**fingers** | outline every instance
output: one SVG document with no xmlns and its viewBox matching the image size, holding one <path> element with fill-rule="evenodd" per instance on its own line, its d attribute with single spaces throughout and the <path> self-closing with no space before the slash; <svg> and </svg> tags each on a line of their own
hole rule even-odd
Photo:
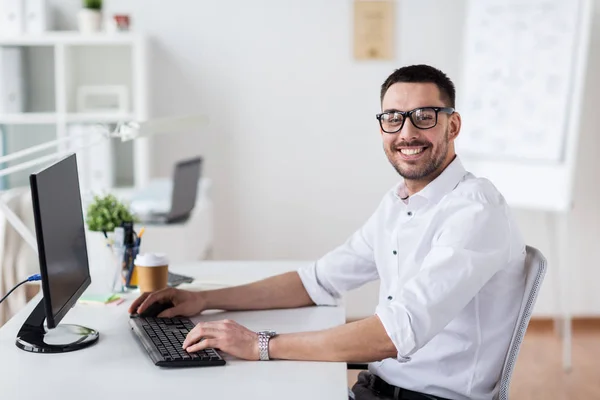
<svg viewBox="0 0 600 400">
<path fill-rule="evenodd" d="M 142 304 L 145 299 L 151 294 L 149 293 L 144 293 L 136 299 L 134 301 L 130 306 L 128 310 L 130 314 L 137 312 L 138 307 Z"/>
<path fill-rule="evenodd" d="M 201 341 L 186 348 L 184 349 L 188 352 L 194 352 L 202 350 L 209 348 L 218 348 L 218 339 L 212 338 L 202 339 Z"/>
<path fill-rule="evenodd" d="M 146 296 L 137 309 L 137 313 L 141 313 L 147 308 L 151 305 L 156 302 L 163 302 L 167 300 L 171 300 L 173 295 L 173 289 L 169 288 L 165 288 L 156 292 L 148 293 L 144 293 Z"/>
<path fill-rule="evenodd" d="M 183 343 L 182 347 L 184 349 L 199 342 L 203 339 L 216 339 L 220 331 L 215 322 L 207 322 L 205 323 L 200 323 L 193 329 L 189 332 L 186 338 Z"/>
<path fill-rule="evenodd" d="M 172 318 L 178 316 L 183 315 L 184 303 L 181 304 L 170 308 L 165 310 L 156 316 L 159 318 Z"/>
</svg>

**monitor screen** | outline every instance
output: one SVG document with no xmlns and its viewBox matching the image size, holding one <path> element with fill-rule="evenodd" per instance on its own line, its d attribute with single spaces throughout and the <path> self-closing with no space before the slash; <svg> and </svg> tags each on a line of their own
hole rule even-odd
<svg viewBox="0 0 600 400">
<path fill-rule="evenodd" d="M 64 316 L 91 282 L 87 254 L 84 222 L 77 167 L 75 155 L 71 155 L 40 172 L 30 176 L 35 224 L 39 255 L 40 269 L 48 328 L 54 328 Z"/>
</svg>

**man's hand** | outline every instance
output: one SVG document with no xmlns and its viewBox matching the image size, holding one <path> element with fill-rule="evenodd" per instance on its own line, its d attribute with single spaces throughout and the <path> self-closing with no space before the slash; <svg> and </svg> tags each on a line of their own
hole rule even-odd
<svg viewBox="0 0 600 400">
<path fill-rule="evenodd" d="M 189 332 L 183 344 L 183 348 L 189 352 L 193 352 L 208 348 L 217 348 L 229 354 L 241 359 L 250 360 L 259 360 L 258 338 L 258 334 L 231 320 L 221 320 L 223 321 L 205 322 L 198 323 L 195 328 Z"/>
<path fill-rule="evenodd" d="M 133 302 L 129 308 L 129 313 L 136 313 L 140 314 L 152 304 L 156 302 L 165 303 L 170 302 L 174 303 L 174 307 L 168 309 L 159 314 L 158 317 L 162 317 L 169 318 L 177 316 L 183 316 L 190 317 L 198 314 L 206 309 L 206 301 L 202 292 L 194 292 L 171 288 L 164 289 L 150 293 L 144 293 Z"/>
</svg>

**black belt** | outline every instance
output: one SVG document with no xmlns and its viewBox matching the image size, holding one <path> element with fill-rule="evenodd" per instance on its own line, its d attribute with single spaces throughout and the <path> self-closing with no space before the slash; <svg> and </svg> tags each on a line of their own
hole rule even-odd
<svg viewBox="0 0 600 400">
<path fill-rule="evenodd" d="M 425 394 L 394 386 L 389 384 L 379 377 L 373 374 L 371 374 L 369 378 L 369 388 L 377 394 L 387 397 L 399 400 L 450 400 L 441 397 Z"/>
</svg>

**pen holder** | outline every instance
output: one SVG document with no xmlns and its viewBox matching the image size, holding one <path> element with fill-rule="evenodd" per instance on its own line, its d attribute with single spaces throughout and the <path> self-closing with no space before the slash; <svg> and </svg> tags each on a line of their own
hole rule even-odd
<svg viewBox="0 0 600 400">
<path fill-rule="evenodd" d="M 138 282 L 137 281 L 137 272 L 135 269 L 134 261 L 139 251 L 139 245 L 133 245 L 124 247 L 123 262 L 123 272 L 124 284 L 125 288 L 130 289 L 137 289 Z"/>
</svg>

